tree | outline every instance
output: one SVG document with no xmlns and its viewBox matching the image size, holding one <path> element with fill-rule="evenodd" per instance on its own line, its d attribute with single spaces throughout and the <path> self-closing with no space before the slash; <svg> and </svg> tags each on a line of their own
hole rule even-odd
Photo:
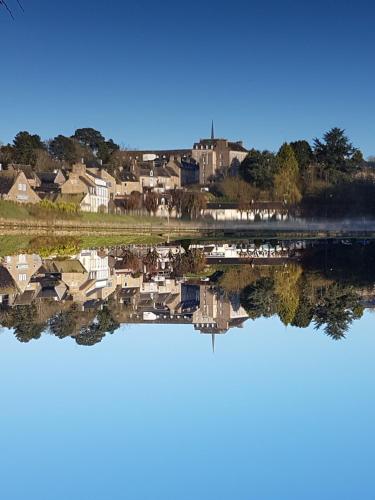
<svg viewBox="0 0 375 500">
<path fill-rule="evenodd" d="M 79 160 L 77 153 L 76 143 L 72 138 L 61 135 L 59 135 L 50 141 L 49 146 L 49 152 L 52 157 L 56 159 L 61 161 L 65 161 L 69 163 L 73 163 Z"/>
<path fill-rule="evenodd" d="M 77 344 L 84 346 L 92 346 L 100 342 L 104 338 L 107 333 L 112 334 L 119 328 L 120 324 L 113 318 L 108 306 L 104 306 L 102 310 L 99 311 L 94 321 L 87 327 L 83 328 L 80 332 L 75 338 Z"/>
<path fill-rule="evenodd" d="M 201 215 L 201 211 L 205 208 L 207 203 L 205 194 L 200 192 L 193 191 L 189 192 L 182 192 L 181 208 L 181 212 L 183 216 L 187 216 L 191 219 L 197 219 Z"/>
<path fill-rule="evenodd" d="M 343 338 L 354 319 L 360 318 L 363 312 L 358 294 L 350 287 L 335 283 L 327 288 L 323 297 L 315 308 L 314 319 L 316 329 L 323 327 L 326 334 L 336 340 Z"/>
<path fill-rule="evenodd" d="M 281 200 L 291 204 L 298 203 L 301 199 L 301 194 L 298 186 L 299 176 L 298 164 L 292 148 L 291 146 L 285 143 L 281 147 L 277 155 L 277 172 L 274 177 L 274 194 L 277 200 Z"/>
<path fill-rule="evenodd" d="M 37 150 L 46 150 L 45 145 L 38 134 L 31 135 L 28 131 L 20 131 L 15 137 L 13 142 L 14 150 L 14 158 L 17 163 L 25 164 L 29 164 L 35 166 L 37 158 Z"/>
<path fill-rule="evenodd" d="M 153 213 L 155 215 L 157 211 L 158 207 L 158 197 L 156 193 L 152 192 L 148 192 L 145 197 L 144 205 L 149 214 Z"/>
<path fill-rule="evenodd" d="M 314 141 L 314 151 L 315 157 L 326 179 L 328 178 L 332 181 L 336 181 L 343 177 L 353 174 L 359 169 L 363 161 L 363 157 L 361 152 L 353 146 L 346 135 L 344 130 L 336 127 L 324 134 L 322 141 L 317 138 Z"/>
<path fill-rule="evenodd" d="M 274 154 L 268 151 L 260 151 L 252 149 L 242 163 L 240 167 L 240 173 L 244 180 L 261 189 L 271 189 L 273 185 L 273 180 L 277 167 L 277 162 Z"/>
<path fill-rule="evenodd" d="M 81 314 L 81 312 L 77 304 L 73 303 L 71 307 L 67 311 L 63 311 L 52 318 L 51 319 L 49 324 L 50 330 L 54 335 L 61 339 L 70 336 L 74 336 L 77 332 L 77 328 L 79 328 L 78 320 Z"/>
<path fill-rule="evenodd" d="M 97 157 L 102 160 L 103 163 L 107 163 L 111 160 L 111 156 L 114 152 L 119 150 L 119 146 L 111 139 L 107 140 L 109 141 L 105 141 L 99 144 L 97 153 Z"/>
<path fill-rule="evenodd" d="M 299 305 L 300 293 L 299 283 L 303 269 L 298 265 L 292 264 L 286 268 L 274 273 L 274 286 L 275 294 L 277 297 L 277 304 L 279 319 L 286 325 L 291 324 L 296 314 Z"/>
<path fill-rule="evenodd" d="M 219 183 L 218 188 L 219 192 L 229 200 L 237 202 L 242 205 L 245 206 L 251 202 L 251 200 L 258 199 L 259 195 L 259 190 L 242 179 L 237 177 L 226 177 L 223 181 Z"/>
<path fill-rule="evenodd" d="M 102 134 L 98 131 L 92 128 L 80 128 L 82 129 L 77 129 L 72 137 L 73 139 L 77 140 L 80 144 L 85 146 L 89 148 L 94 152 L 98 151 L 101 144 L 105 142 L 105 139 Z"/>
<path fill-rule="evenodd" d="M 14 334 L 19 342 L 26 343 L 30 341 L 39 339 L 45 328 L 45 324 L 40 324 L 35 321 L 37 314 L 35 303 L 30 305 L 20 305 L 12 308 L 8 316 L 7 321 L 2 321 L 3 325 L 9 328 L 14 328 Z"/>
<path fill-rule="evenodd" d="M 240 296 L 241 304 L 249 315 L 250 318 L 255 319 L 262 316 L 267 317 L 273 316 L 277 311 L 277 299 L 274 288 L 274 282 L 272 278 L 266 277 L 258 280 L 247 287 L 242 291 Z"/>
<path fill-rule="evenodd" d="M 0 163 L 4 164 L 6 165 L 15 161 L 15 152 L 14 147 L 8 144 L 0 147 Z"/>
<path fill-rule="evenodd" d="M 298 164 L 299 170 L 302 173 L 310 166 L 314 158 L 312 149 L 309 143 L 305 140 L 300 140 L 289 143 L 293 150 L 296 159 Z"/>
</svg>

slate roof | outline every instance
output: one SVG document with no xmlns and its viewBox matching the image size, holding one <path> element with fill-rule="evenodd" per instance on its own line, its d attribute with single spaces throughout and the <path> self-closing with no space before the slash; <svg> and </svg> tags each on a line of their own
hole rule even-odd
<svg viewBox="0 0 375 500">
<path fill-rule="evenodd" d="M 16 181 L 17 177 L 18 177 L 19 173 L 13 170 L 8 170 L 4 171 L 0 171 L 0 194 L 8 194 L 8 193 Z"/>
<path fill-rule="evenodd" d="M 0 267 L 0 293 L 3 294 L 9 294 L 14 293 L 18 291 L 15 283 L 12 277 L 9 272 L 5 267 L 1 266 Z"/>
<path fill-rule="evenodd" d="M 123 171 L 116 172 L 115 175 L 116 181 L 123 182 L 135 182 L 138 180 L 136 176 L 133 173 L 126 170 L 121 170 Z"/>
</svg>

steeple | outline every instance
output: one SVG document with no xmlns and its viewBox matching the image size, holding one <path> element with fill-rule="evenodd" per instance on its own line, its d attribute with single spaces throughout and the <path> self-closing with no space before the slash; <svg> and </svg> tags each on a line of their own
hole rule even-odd
<svg viewBox="0 0 375 500">
<path fill-rule="evenodd" d="M 211 140 L 214 140 L 215 137 L 214 132 L 214 122 L 212 119 L 211 134 Z"/>
</svg>

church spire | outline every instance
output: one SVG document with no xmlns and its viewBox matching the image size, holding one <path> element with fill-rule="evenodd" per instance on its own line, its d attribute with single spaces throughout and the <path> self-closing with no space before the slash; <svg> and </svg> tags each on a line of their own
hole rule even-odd
<svg viewBox="0 0 375 500">
<path fill-rule="evenodd" d="M 211 140 L 214 140 L 215 137 L 214 132 L 214 122 L 212 119 L 211 134 Z"/>
</svg>

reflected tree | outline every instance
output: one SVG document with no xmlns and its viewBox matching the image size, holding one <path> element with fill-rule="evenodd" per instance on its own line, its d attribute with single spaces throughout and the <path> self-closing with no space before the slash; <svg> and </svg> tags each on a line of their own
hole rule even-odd
<svg viewBox="0 0 375 500">
<path fill-rule="evenodd" d="M 314 321 L 316 330 L 322 328 L 326 334 L 335 340 L 343 339 L 349 327 L 355 319 L 359 319 L 363 313 L 363 309 L 358 295 L 353 288 L 335 283 L 327 288 L 326 292 L 317 306 L 314 313 Z"/>
</svg>

